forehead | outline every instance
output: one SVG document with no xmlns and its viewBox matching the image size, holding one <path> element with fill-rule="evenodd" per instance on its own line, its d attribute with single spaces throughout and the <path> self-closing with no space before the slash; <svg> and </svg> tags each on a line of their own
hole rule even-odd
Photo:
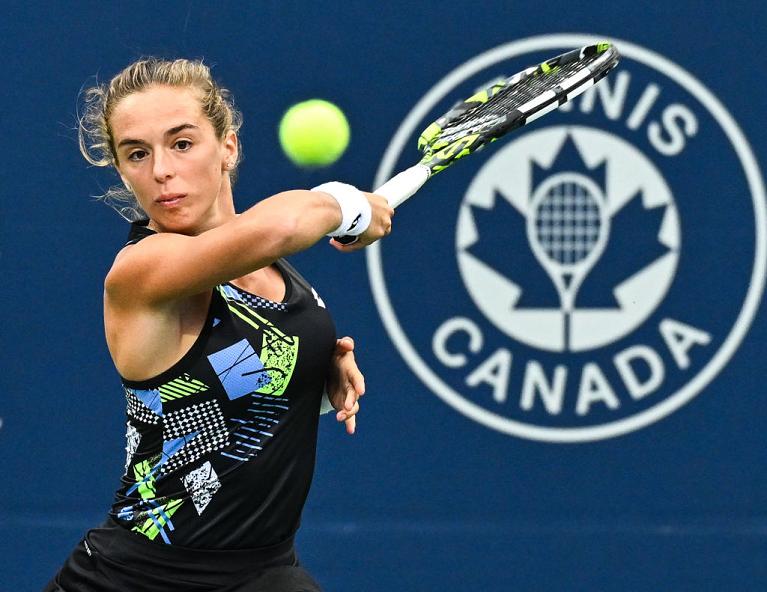
<svg viewBox="0 0 767 592">
<path fill-rule="evenodd" d="M 212 127 L 203 113 L 196 93 L 193 89 L 167 86 L 154 86 L 139 92 L 133 93 L 122 99 L 115 107 L 110 117 L 109 123 L 115 140 L 125 137 L 146 139 L 154 134 L 161 134 L 170 128 L 183 123 L 190 123 L 204 128 L 206 123 L 212 130 Z"/>
</svg>

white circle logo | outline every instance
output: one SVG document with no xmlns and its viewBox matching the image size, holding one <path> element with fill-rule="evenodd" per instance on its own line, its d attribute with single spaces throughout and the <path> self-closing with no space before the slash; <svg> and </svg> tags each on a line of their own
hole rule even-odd
<svg viewBox="0 0 767 592">
<path fill-rule="evenodd" d="M 610 438 L 650 425 L 681 407 L 704 389 L 731 358 L 751 324 L 761 297 L 765 278 L 765 191 L 761 174 L 743 133 L 720 102 L 695 78 L 660 55 L 625 41 L 614 41 L 624 57 L 616 71 L 577 100 L 434 178 L 404 207 L 393 237 L 367 248 L 368 268 L 376 303 L 387 331 L 410 368 L 434 393 L 465 416 L 504 433 L 548 442 L 577 442 Z M 412 110 L 389 145 L 377 175 L 376 186 L 412 163 L 416 135 L 455 100 L 503 74 L 512 73 L 567 49 L 592 43 L 599 36 L 549 35 L 513 42 L 477 56 L 442 79 Z"/>
</svg>

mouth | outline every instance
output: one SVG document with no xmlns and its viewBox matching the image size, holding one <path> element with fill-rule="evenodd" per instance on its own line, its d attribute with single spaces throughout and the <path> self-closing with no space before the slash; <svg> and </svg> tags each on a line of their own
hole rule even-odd
<svg viewBox="0 0 767 592">
<path fill-rule="evenodd" d="M 179 204 L 186 196 L 186 194 L 180 194 L 175 193 L 171 194 L 163 194 L 156 199 L 154 202 L 163 207 L 173 207 Z"/>
</svg>

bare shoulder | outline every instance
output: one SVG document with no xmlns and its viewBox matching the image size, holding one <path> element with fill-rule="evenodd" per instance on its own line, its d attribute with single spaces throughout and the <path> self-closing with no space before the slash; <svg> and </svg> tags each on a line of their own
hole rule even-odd
<svg viewBox="0 0 767 592">
<path fill-rule="evenodd" d="M 107 279 L 107 285 L 113 281 L 118 287 L 104 292 L 104 325 L 107 344 L 113 361 L 120 375 L 127 379 L 139 381 L 151 378 L 168 369 L 188 351 L 202 331 L 211 301 L 212 291 L 173 300 L 156 301 L 130 295 L 130 281 L 136 282 L 136 292 L 141 293 L 138 283 L 141 279 L 140 275 L 125 271 L 135 260 L 135 254 L 141 244 L 127 247 L 120 252 L 110 273 L 116 276 Z"/>
<path fill-rule="evenodd" d="M 117 255 L 105 279 L 105 293 L 113 305 L 123 304 L 129 306 L 140 305 L 142 297 L 148 301 L 152 301 L 152 294 L 147 290 L 152 288 L 151 282 L 161 274 L 163 268 L 176 258 L 176 253 L 182 253 L 192 237 L 170 233 L 159 233 L 144 238 L 136 244 L 126 246 Z"/>
</svg>

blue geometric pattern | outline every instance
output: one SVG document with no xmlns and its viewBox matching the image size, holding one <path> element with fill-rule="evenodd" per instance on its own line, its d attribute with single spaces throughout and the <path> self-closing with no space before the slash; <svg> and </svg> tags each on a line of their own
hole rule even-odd
<svg viewBox="0 0 767 592">
<path fill-rule="evenodd" d="M 166 462 L 176 453 L 183 448 L 186 444 L 190 442 L 199 435 L 200 431 L 195 431 L 178 438 L 163 442 L 163 453 L 161 463 L 162 465 Z"/>
<path fill-rule="evenodd" d="M 248 341 L 245 339 L 207 357 L 216 372 L 230 400 L 236 399 L 256 391 L 271 382 L 271 378 L 265 369 L 263 364 Z"/>
<path fill-rule="evenodd" d="M 162 417 L 162 405 L 159 389 L 144 390 L 136 389 L 131 389 L 132 393 L 138 397 L 144 404 L 148 408 L 158 416 Z"/>
<path fill-rule="evenodd" d="M 124 386 L 125 397 L 127 405 L 126 410 L 129 416 L 138 421 L 149 424 L 154 425 L 158 424 L 162 419 L 162 403 L 160 398 L 148 395 L 146 394 L 156 392 L 159 396 L 159 390 L 149 391 L 139 391 Z M 156 407 L 159 400 L 159 414 L 148 407 L 136 394 L 142 393 L 142 397 L 147 400 Z"/>
<path fill-rule="evenodd" d="M 253 393 L 250 397 L 250 403 L 245 416 L 231 419 L 237 426 L 230 436 L 234 446 L 221 454 L 235 460 L 246 462 L 257 456 L 268 442 L 273 437 L 282 417 L 289 409 L 289 400 L 283 397 L 275 397 Z"/>
<path fill-rule="evenodd" d="M 194 462 L 206 454 L 226 447 L 229 442 L 227 425 L 217 401 L 213 400 L 196 404 L 186 408 L 167 413 L 163 427 L 163 458 L 160 473 L 165 474 L 173 472 Z"/>
</svg>

